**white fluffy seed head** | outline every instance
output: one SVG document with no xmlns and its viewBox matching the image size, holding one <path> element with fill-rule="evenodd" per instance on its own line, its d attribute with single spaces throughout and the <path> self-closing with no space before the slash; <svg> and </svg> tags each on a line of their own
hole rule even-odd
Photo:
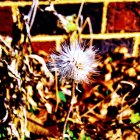
<svg viewBox="0 0 140 140">
<path fill-rule="evenodd" d="M 72 79 L 79 83 L 82 82 L 90 83 L 89 82 L 91 74 L 92 75 L 96 73 L 96 71 L 97 63 L 95 58 L 96 52 L 96 50 L 93 50 L 93 46 L 88 46 L 90 47 L 84 48 L 87 47 L 83 45 L 83 47 L 77 40 L 69 45 L 65 43 L 62 44 L 62 49 L 58 52 L 53 53 L 51 56 L 52 61 L 50 62 L 51 70 L 53 71 L 57 71 L 60 75 L 62 80 L 63 78 L 67 80 L 68 80 Z"/>
</svg>

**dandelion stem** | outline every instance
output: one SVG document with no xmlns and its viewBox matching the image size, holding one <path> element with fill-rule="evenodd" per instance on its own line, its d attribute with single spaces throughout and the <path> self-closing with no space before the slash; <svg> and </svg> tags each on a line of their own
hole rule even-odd
<svg viewBox="0 0 140 140">
<path fill-rule="evenodd" d="M 64 140 L 65 136 L 66 128 L 70 114 L 72 110 L 74 103 L 75 96 L 75 92 L 76 84 L 74 80 L 73 79 L 72 86 L 72 90 L 71 97 L 70 106 L 66 117 L 65 120 L 63 128 L 62 139 L 63 140 Z"/>
<path fill-rule="evenodd" d="M 55 112 L 57 112 L 59 100 L 58 89 L 58 82 L 57 71 L 55 71 L 55 84 L 56 96 L 56 103 Z"/>
</svg>

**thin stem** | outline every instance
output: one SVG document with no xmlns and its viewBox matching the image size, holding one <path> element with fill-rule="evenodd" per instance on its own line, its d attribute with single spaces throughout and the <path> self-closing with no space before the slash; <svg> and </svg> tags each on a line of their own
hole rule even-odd
<svg viewBox="0 0 140 140">
<path fill-rule="evenodd" d="M 85 1 L 86 0 L 83 0 L 80 7 L 77 19 L 76 23 L 77 22 L 78 23 L 80 17 L 82 12 Z"/>
<path fill-rule="evenodd" d="M 63 128 L 62 139 L 63 140 L 64 140 L 65 136 L 64 137 L 66 130 L 66 128 L 70 114 L 72 110 L 74 103 L 75 96 L 75 92 L 76 84 L 74 80 L 73 79 L 72 86 L 72 90 L 71 97 L 70 106 L 66 117 L 65 120 Z"/>
<path fill-rule="evenodd" d="M 55 72 L 55 84 L 56 96 L 56 103 L 55 112 L 57 112 L 59 100 L 58 89 L 58 83 L 57 70 Z"/>
<path fill-rule="evenodd" d="M 33 22 L 34 22 L 37 11 L 37 9 L 39 1 L 37 0 L 33 0 L 33 3 L 30 10 L 28 15 L 29 17 L 29 22 L 30 30 L 32 28 Z"/>
</svg>

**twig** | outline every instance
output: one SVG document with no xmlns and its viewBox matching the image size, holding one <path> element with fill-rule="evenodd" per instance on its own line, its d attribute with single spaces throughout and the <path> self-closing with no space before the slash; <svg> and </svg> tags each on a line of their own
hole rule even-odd
<svg viewBox="0 0 140 140">
<path fill-rule="evenodd" d="M 120 88 L 118 87 L 117 86 L 116 90 L 109 95 L 98 103 L 94 106 L 88 110 L 88 111 L 81 115 L 81 118 L 85 116 L 89 113 L 93 112 L 93 110 L 97 107 L 103 102 L 107 99 L 111 97 L 111 95 L 112 95 L 117 92 L 117 90 Z"/>
<path fill-rule="evenodd" d="M 130 91 L 126 93 L 122 99 L 121 106 L 121 110 L 123 107 L 125 99 L 130 93 Z M 127 84 L 132 86 L 132 89 L 136 88 L 135 87 L 135 85 L 130 82 L 126 81 L 122 81 L 119 83 Z M 123 123 L 122 118 L 122 112 L 120 115 L 119 122 L 122 123 Z"/>
</svg>

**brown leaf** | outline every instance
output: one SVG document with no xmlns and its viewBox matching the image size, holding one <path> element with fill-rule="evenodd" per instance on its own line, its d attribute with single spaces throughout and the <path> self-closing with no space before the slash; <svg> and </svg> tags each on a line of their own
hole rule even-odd
<svg viewBox="0 0 140 140">
<path fill-rule="evenodd" d="M 28 118 L 28 122 L 27 129 L 34 134 L 41 135 L 45 137 L 53 137 L 57 139 L 58 139 L 60 135 L 60 133 L 57 126 L 52 126 L 46 127 L 42 125 L 41 125 L 33 120 L 32 120 Z"/>
</svg>

